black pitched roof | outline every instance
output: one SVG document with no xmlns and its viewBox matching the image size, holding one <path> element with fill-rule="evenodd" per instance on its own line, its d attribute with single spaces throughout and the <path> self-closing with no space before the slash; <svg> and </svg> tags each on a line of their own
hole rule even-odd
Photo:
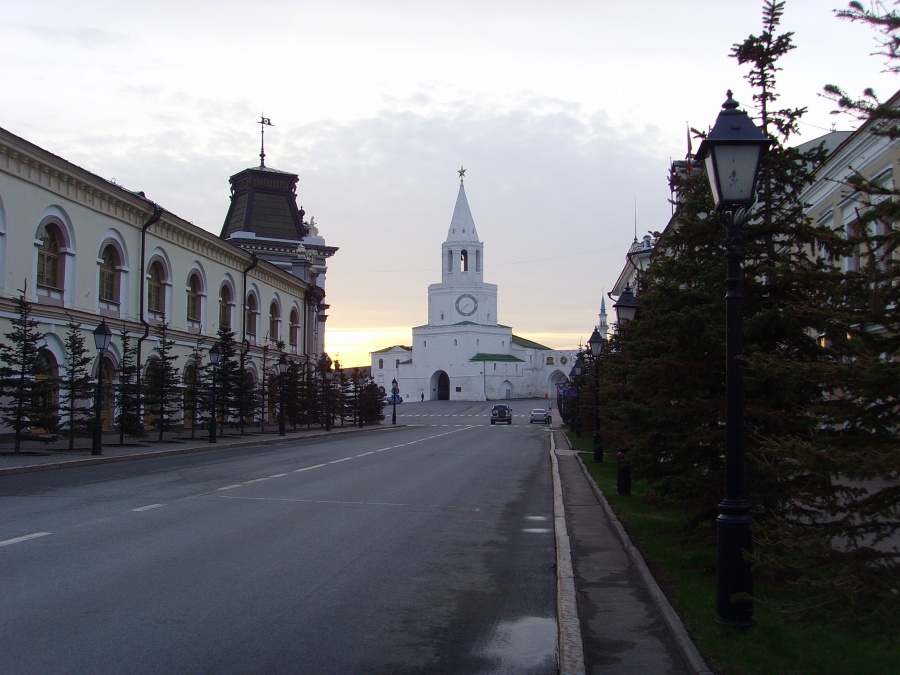
<svg viewBox="0 0 900 675">
<path fill-rule="evenodd" d="M 301 241 L 309 232 L 303 223 L 304 212 L 296 205 L 296 186 L 299 180 L 298 175 L 265 167 L 244 169 L 230 178 L 232 189 L 231 202 L 221 233 L 223 239 L 239 232 L 252 233 L 258 237 Z"/>
</svg>

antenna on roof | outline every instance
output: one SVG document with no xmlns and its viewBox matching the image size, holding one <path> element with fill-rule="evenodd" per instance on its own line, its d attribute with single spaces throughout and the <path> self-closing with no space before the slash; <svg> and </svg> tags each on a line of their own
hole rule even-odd
<svg viewBox="0 0 900 675">
<path fill-rule="evenodd" d="M 260 168 L 265 168 L 264 160 L 265 156 L 264 147 L 264 127 L 268 125 L 269 126 L 274 126 L 269 119 L 261 115 L 260 121 L 258 122 L 261 126 L 261 148 L 260 157 L 261 161 Z"/>
</svg>

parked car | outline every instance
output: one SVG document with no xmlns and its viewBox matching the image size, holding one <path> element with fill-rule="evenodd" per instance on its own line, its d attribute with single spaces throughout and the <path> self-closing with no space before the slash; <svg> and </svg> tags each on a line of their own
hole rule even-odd
<svg viewBox="0 0 900 675">
<path fill-rule="evenodd" d="M 389 404 L 398 403 L 398 404 L 403 402 L 403 401 L 402 397 L 398 394 L 394 395 L 394 394 L 388 396 L 386 402 Z"/>
<path fill-rule="evenodd" d="M 537 422 L 547 424 L 551 424 L 551 414 L 545 409 L 533 409 L 530 414 L 529 418 L 529 422 L 532 423 Z"/>
<path fill-rule="evenodd" d="M 491 418 L 490 422 L 492 426 L 496 422 L 506 423 L 511 425 L 512 421 L 512 409 L 507 404 L 495 404 L 491 410 Z"/>
</svg>

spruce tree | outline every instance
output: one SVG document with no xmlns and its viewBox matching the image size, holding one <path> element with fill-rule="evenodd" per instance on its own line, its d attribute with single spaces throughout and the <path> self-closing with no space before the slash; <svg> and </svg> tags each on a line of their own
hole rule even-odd
<svg viewBox="0 0 900 675">
<path fill-rule="evenodd" d="M 205 367 L 203 363 L 203 353 L 201 344 L 199 339 L 193 348 L 189 359 L 189 363 L 184 370 L 183 418 L 185 426 L 190 419 L 191 439 L 195 438 L 198 425 L 203 425 L 202 418 L 208 407 L 205 403 L 204 373 Z"/>
<path fill-rule="evenodd" d="M 95 391 L 89 368 L 93 360 L 87 349 L 81 325 L 70 318 L 65 340 L 65 351 L 66 369 L 62 384 L 64 385 L 60 393 L 60 408 L 65 418 L 68 429 L 68 446 L 70 451 L 74 449 L 74 439 L 77 432 L 86 432 L 93 413 L 92 401 Z"/>
<path fill-rule="evenodd" d="M 217 393 L 216 401 L 217 407 L 216 415 L 220 435 L 224 433 L 224 428 L 227 422 L 234 419 L 238 413 L 239 407 L 238 403 L 243 379 L 243 375 L 238 358 L 237 345 L 234 332 L 228 328 L 220 326 L 218 330 L 217 337 L 220 353 L 219 362 L 216 369 Z"/>
<path fill-rule="evenodd" d="M 174 344 L 168 335 L 168 325 L 164 320 L 156 326 L 157 348 L 157 357 L 148 362 L 144 403 L 145 409 L 156 421 L 159 441 L 163 440 L 164 432 L 172 430 L 175 426 L 175 418 L 180 408 L 180 385 L 178 371 L 174 364 L 178 357 L 172 354 Z"/>
<path fill-rule="evenodd" d="M 121 357 L 118 375 L 118 385 L 115 396 L 116 404 L 116 423 L 119 428 L 119 437 L 120 445 L 124 444 L 125 435 L 131 438 L 141 438 L 145 435 L 140 407 L 141 399 L 138 380 L 138 366 L 136 362 L 136 347 L 132 343 L 126 324 L 124 322 L 120 331 L 121 351 Z"/>
<path fill-rule="evenodd" d="M 14 299 L 15 315 L 11 320 L 11 330 L 3 335 L 8 342 L 0 344 L 0 381 L 2 381 L 4 398 L 0 407 L 0 419 L 14 431 L 14 453 L 19 454 L 21 447 L 21 440 L 26 431 L 46 415 L 40 406 L 35 405 L 39 399 L 35 375 L 43 339 L 42 335 L 38 329 L 38 323 L 33 317 L 31 304 L 26 299 L 25 290 L 21 290 L 19 295 Z"/>
</svg>

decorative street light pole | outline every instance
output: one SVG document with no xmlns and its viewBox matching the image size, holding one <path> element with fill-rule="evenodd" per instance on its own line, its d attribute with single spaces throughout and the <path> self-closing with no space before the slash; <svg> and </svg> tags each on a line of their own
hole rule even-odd
<svg viewBox="0 0 900 675">
<path fill-rule="evenodd" d="M 278 422 L 279 424 L 279 436 L 286 436 L 285 425 L 285 381 L 288 368 L 288 362 L 285 355 L 282 354 L 277 364 L 279 375 L 280 391 L 279 414 Z"/>
<path fill-rule="evenodd" d="M 596 397 L 593 444 L 593 449 L 594 461 L 599 463 L 603 461 L 603 455 L 602 440 L 600 432 L 600 386 L 599 373 L 600 357 L 605 346 L 606 340 L 600 333 L 598 329 L 595 328 L 588 342 L 593 359 L 595 383 L 597 388 Z"/>
<path fill-rule="evenodd" d="M 580 391 L 576 385 L 574 388 L 574 417 L 570 412 L 571 426 L 577 438 L 581 438 L 581 426 L 579 405 L 580 395 Z M 579 353 L 569 375 L 570 380 L 574 383 L 580 378 L 583 372 L 583 358 L 581 353 Z"/>
<path fill-rule="evenodd" d="M 103 372 L 105 354 L 111 342 L 112 332 L 106 324 L 104 319 L 97 327 L 93 333 L 96 348 L 98 352 L 97 384 L 96 388 L 95 399 L 94 421 L 92 443 L 92 455 L 102 455 L 102 422 L 101 407 Z"/>
<path fill-rule="evenodd" d="M 331 417 L 331 385 L 333 374 L 330 363 L 329 361 L 328 368 L 324 374 L 324 378 L 326 405 L 326 409 L 325 430 L 330 432 L 332 428 Z"/>
<path fill-rule="evenodd" d="M 626 284 L 625 288 L 613 305 L 617 316 L 617 328 L 620 338 L 625 339 L 626 332 L 625 327 L 630 321 L 636 318 L 639 308 L 639 303 L 632 292 L 630 284 Z M 631 480 L 630 467 L 627 460 L 627 454 L 629 450 L 627 447 L 622 447 L 617 450 L 617 496 L 630 496 L 632 484 Z"/>
<path fill-rule="evenodd" d="M 396 412 L 397 398 L 399 391 L 397 380 L 394 378 L 392 381 L 392 398 L 393 406 L 392 421 L 392 425 L 396 425 Z"/>
<path fill-rule="evenodd" d="M 220 358 L 220 348 L 217 342 L 209 349 L 209 354 L 210 364 L 212 368 L 212 391 L 209 436 L 209 443 L 217 443 L 217 368 Z"/>
<path fill-rule="evenodd" d="M 715 124 L 699 148 L 697 158 L 704 161 L 718 216 L 725 231 L 726 287 L 726 434 L 725 461 L 725 499 L 719 504 L 720 514 L 717 519 L 717 622 L 744 629 L 752 626 L 754 608 L 752 571 L 746 556 L 752 549 L 750 507 L 746 497 L 746 480 L 744 462 L 744 433 L 743 370 L 740 360 L 743 348 L 742 231 L 756 197 L 756 184 L 761 160 L 771 143 L 744 111 L 740 111 L 730 89 Z"/>
</svg>

